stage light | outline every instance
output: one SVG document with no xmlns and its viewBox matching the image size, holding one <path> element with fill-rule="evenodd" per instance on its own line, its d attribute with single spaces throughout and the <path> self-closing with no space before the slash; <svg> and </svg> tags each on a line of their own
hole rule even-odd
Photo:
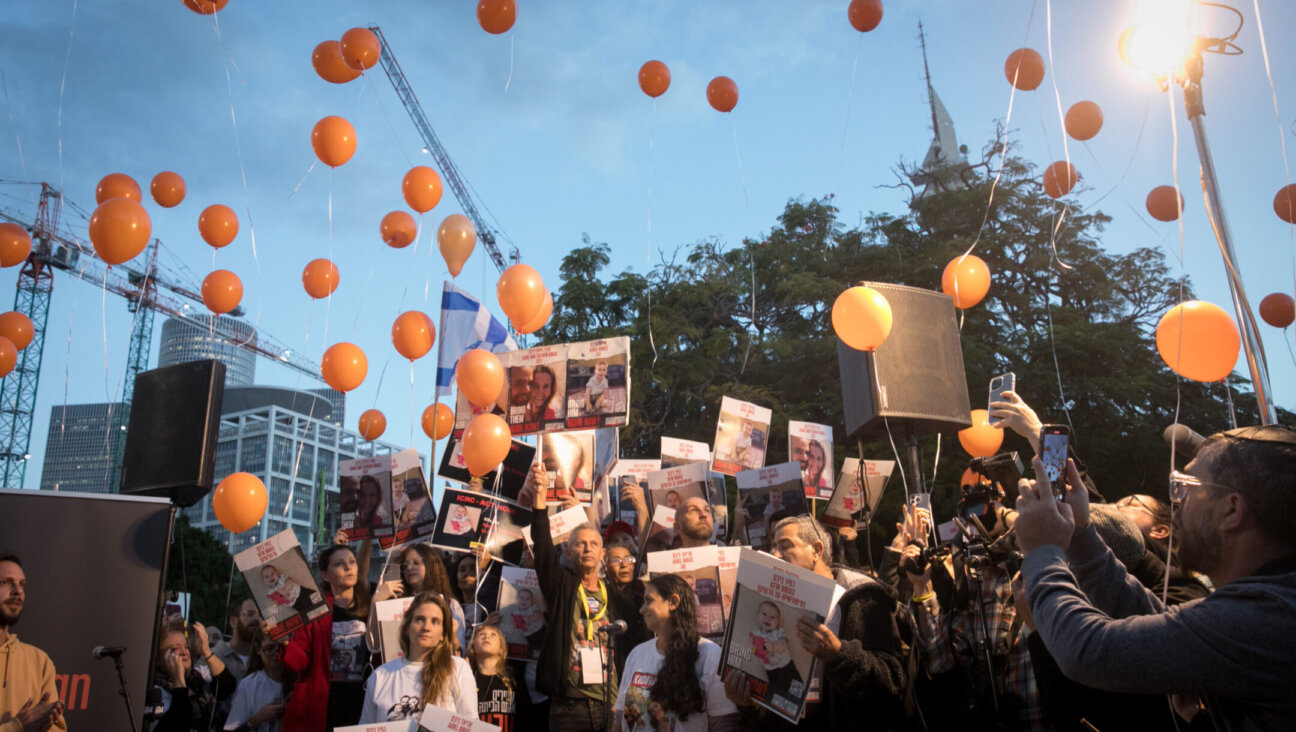
<svg viewBox="0 0 1296 732">
<path fill-rule="evenodd" d="M 1138 22 L 1124 31 L 1120 36 L 1119 49 L 1122 60 L 1139 73 L 1159 78 L 1176 77 L 1193 53 L 1196 36 L 1193 30 L 1193 8 L 1195 4 L 1192 0 L 1144 0 Z"/>
</svg>

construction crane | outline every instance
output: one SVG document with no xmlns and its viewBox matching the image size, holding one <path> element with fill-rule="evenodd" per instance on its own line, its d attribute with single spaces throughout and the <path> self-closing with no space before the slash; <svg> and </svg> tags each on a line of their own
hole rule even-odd
<svg viewBox="0 0 1296 732">
<path fill-rule="evenodd" d="M 412 87 L 402 70 L 379 26 L 369 26 L 369 30 L 377 36 L 381 45 L 380 61 L 398 96 L 408 112 L 425 143 L 426 149 L 433 157 L 442 175 L 464 211 L 475 226 L 478 239 L 499 271 L 503 272 L 510 262 L 515 263 L 521 260 L 518 248 L 510 243 L 510 252 L 507 262 L 497 242 L 499 238 L 508 239 L 488 224 L 479 211 L 475 201 L 458 170 L 437 137 L 426 117 Z"/>
<path fill-rule="evenodd" d="M 123 384 L 120 415 L 109 415 L 113 459 L 108 478 L 110 492 L 116 490 L 124 448 L 124 434 L 113 426 L 124 427 L 132 398 L 135 377 L 147 367 L 152 338 L 153 315 L 155 311 L 206 329 L 211 337 L 266 358 L 316 380 L 321 380 L 320 367 L 253 327 L 240 334 L 227 319 L 209 318 L 205 307 L 196 313 L 187 301 L 202 303 L 201 294 L 187 286 L 158 277 L 156 258 L 160 242 L 155 238 L 148 248 L 143 270 L 124 264 L 109 267 L 93 250 L 72 237 L 57 233 L 64 196 L 52 186 L 42 182 L 36 220 L 32 223 L 0 209 L 0 220 L 8 220 L 28 228 L 32 235 L 32 251 L 19 273 L 14 309 L 28 316 L 33 324 L 33 340 L 19 355 L 14 370 L 0 382 L 0 487 L 21 487 L 24 482 L 50 302 L 55 268 L 126 299 L 129 312 L 135 313 Z M 244 312 L 238 308 L 229 314 L 238 318 Z"/>
</svg>

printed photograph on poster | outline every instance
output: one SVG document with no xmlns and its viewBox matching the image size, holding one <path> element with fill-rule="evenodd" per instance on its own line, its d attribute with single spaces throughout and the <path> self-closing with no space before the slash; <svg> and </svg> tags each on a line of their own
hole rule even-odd
<svg viewBox="0 0 1296 732">
<path fill-rule="evenodd" d="M 509 368 L 516 362 L 518 351 L 495 353 L 505 370 L 506 379 L 496 400 L 485 409 L 471 403 L 462 392 L 456 389 L 455 404 L 455 422 L 452 435 L 457 438 L 461 437 L 464 430 L 474 417 L 484 413 L 491 413 L 507 418 L 509 412 L 508 408 L 509 382 L 507 376 Z"/>
<path fill-rule="evenodd" d="M 709 501 L 709 472 L 705 463 L 693 463 L 664 469 L 647 474 L 648 488 L 646 499 L 650 510 L 655 514 L 658 507 L 666 507 L 673 511 L 690 498 L 701 498 Z"/>
<path fill-rule="evenodd" d="M 728 509 L 725 479 L 722 474 L 710 473 L 708 484 L 708 499 L 711 506 L 713 521 L 713 541 L 723 541 L 727 540 L 729 533 Z"/>
<path fill-rule="evenodd" d="M 571 493 L 582 503 L 589 503 L 594 485 L 593 480 L 595 445 L 595 431 L 589 431 L 566 433 L 545 433 L 540 436 L 540 457 L 543 461 L 549 482 L 547 500 L 551 506 L 561 506 L 563 500 Z"/>
<path fill-rule="evenodd" d="M 759 468 L 765 464 L 772 410 L 726 396 L 722 400 L 714 444 L 713 470 L 728 475 L 735 475 L 743 470 Z"/>
<path fill-rule="evenodd" d="M 743 547 L 709 546 L 690 549 L 681 548 L 650 553 L 646 555 L 647 571 L 650 577 L 660 574 L 683 574 L 687 572 L 706 572 L 713 567 L 716 571 L 719 591 L 717 599 L 721 626 L 715 633 L 707 634 L 711 639 L 718 641 L 723 636 L 724 626 L 728 619 L 736 580 L 738 562 Z"/>
<path fill-rule="evenodd" d="M 407 543 L 430 535 L 435 525 L 436 513 L 425 477 L 422 462 L 417 449 L 412 448 L 391 454 L 391 473 L 392 505 L 395 518 L 395 536 L 379 538 L 382 548 L 389 549 L 394 545 Z"/>
<path fill-rule="evenodd" d="M 413 600 L 413 596 L 381 601 L 374 603 L 374 617 L 379 626 L 378 638 L 380 646 L 380 650 L 384 663 L 389 662 L 403 655 L 400 644 L 400 626 L 405 612 Z"/>
<path fill-rule="evenodd" d="M 629 397 L 629 340 L 627 336 L 610 339 L 584 342 L 571 344 L 568 353 L 566 390 L 567 394 L 567 429 L 582 429 L 594 427 L 617 427 L 627 424 Z"/>
<path fill-rule="evenodd" d="M 793 723 L 800 719 L 817 661 L 811 652 L 802 646 L 796 628 L 799 618 L 806 617 L 816 624 L 824 622 L 841 590 L 834 580 L 749 549 L 744 549 L 740 557 L 734 599 L 722 649 L 721 676 L 727 679 L 730 673 L 741 672 L 748 677 L 753 701 Z"/>
<path fill-rule="evenodd" d="M 594 429 L 594 445 L 593 488 L 591 500 L 600 524 L 608 520 L 614 510 L 611 497 L 610 476 L 616 465 L 619 453 L 619 428 L 613 427 Z"/>
<path fill-rule="evenodd" d="M 536 573 L 533 569 L 514 567 L 503 567 L 499 587 L 498 610 L 500 616 L 500 629 L 506 641 L 508 658 L 526 660 L 538 660 L 544 635 L 544 605 Z"/>
<path fill-rule="evenodd" d="M 633 504 L 624 497 L 623 490 L 625 486 L 636 486 L 642 491 L 647 501 L 647 474 L 661 469 L 661 459 L 621 459 L 616 462 L 610 477 L 613 497 L 616 506 L 615 519 L 633 525 L 636 517 Z"/>
<path fill-rule="evenodd" d="M 588 516 L 584 508 L 579 505 L 572 508 L 553 513 L 549 517 L 549 525 L 552 542 L 555 547 L 560 547 L 577 527 L 588 522 Z M 530 525 L 528 525 L 522 531 L 527 547 L 534 546 Z"/>
<path fill-rule="evenodd" d="M 509 452 L 496 472 L 498 476 L 493 492 L 509 501 L 516 501 L 521 489 L 525 484 L 535 458 L 536 446 L 515 438 L 511 443 Z"/>
<path fill-rule="evenodd" d="M 293 531 L 286 530 L 235 555 L 235 563 L 245 579 L 263 619 L 270 624 L 269 635 L 275 639 L 282 638 L 317 618 L 329 612 L 328 606 L 317 584 Z"/>
<path fill-rule="evenodd" d="M 787 516 L 808 515 L 809 511 L 801 478 L 800 463 L 790 462 L 758 469 L 742 471 L 736 477 L 738 490 L 735 523 L 740 528 L 739 537 L 744 544 L 752 548 L 768 551 L 770 544 L 770 529 L 777 520 Z"/>
<path fill-rule="evenodd" d="M 806 422 L 788 421 L 790 460 L 800 463 L 807 498 L 817 500 L 829 500 L 833 494 L 834 482 L 833 432 L 831 426 Z"/>
<path fill-rule="evenodd" d="M 524 532 L 531 524 L 532 510 L 521 506 L 514 502 L 492 497 L 483 510 L 482 541 L 494 560 L 510 565 L 521 565 L 526 551 Z M 479 578 L 479 586 L 483 585 Z"/>
<path fill-rule="evenodd" d="M 478 493 L 447 488 L 443 492 L 440 515 L 437 521 L 431 543 L 435 547 L 450 551 L 469 552 L 473 543 L 479 542 L 480 530 L 484 504 L 488 503 L 487 497 Z"/>
<path fill-rule="evenodd" d="M 699 442 L 669 437 L 661 437 L 661 446 L 660 467 L 663 469 L 693 463 L 703 463 L 709 465 L 711 461 L 711 449 L 709 445 Z"/>
<path fill-rule="evenodd" d="M 461 442 L 458 437 L 452 435 L 448 438 L 437 473 L 439 477 L 466 485 L 474 482 L 474 478 L 469 471 L 463 458 Z M 497 471 L 492 471 L 481 478 L 480 485 L 485 486 L 495 485 Z"/>
<path fill-rule="evenodd" d="M 551 346 L 539 346 L 513 352 L 506 373 L 506 385 L 508 405 L 507 420 L 514 435 L 531 434 L 565 429 L 566 405 L 565 389 L 569 346 L 565 343 Z"/>
<path fill-rule="evenodd" d="M 495 725 L 482 721 L 475 716 L 467 715 L 461 715 L 429 703 L 424 708 L 418 721 L 418 729 L 422 732 L 500 732 L 501 728 Z M 372 728 L 366 728 L 367 732 L 372 732 Z M 365 732 L 360 729 L 356 732 Z"/>
<path fill-rule="evenodd" d="M 879 503 L 896 461 L 874 460 L 865 460 L 861 469 L 861 461 L 857 458 L 846 458 L 834 492 L 820 519 L 825 526 L 862 528 Z"/>
<path fill-rule="evenodd" d="M 350 542 L 394 536 L 391 507 L 391 460 L 388 455 L 372 456 L 338 462 L 340 492 L 343 498 L 342 528 L 346 530 Z M 353 491 L 356 496 L 354 512 L 347 512 L 348 497 Z"/>
<path fill-rule="evenodd" d="M 653 509 L 652 520 L 645 528 L 646 535 L 642 543 L 643 548 L 641 554 L 667 550 L 677 547 L 677 538 L 674 528 L 676 509 L 666 505 L 658 505 Z"/>
</svg>

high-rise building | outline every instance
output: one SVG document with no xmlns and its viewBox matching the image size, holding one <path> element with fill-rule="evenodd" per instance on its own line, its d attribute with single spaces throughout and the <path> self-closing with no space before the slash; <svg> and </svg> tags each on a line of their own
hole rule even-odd
<svg viewBox="0 0 1296 732">
<path fill-rule="evenodd" d="M 112 450 L 110 435 L 125 432 L 129 417 L 121 403 L 100 403 L 96 404 L 62 405 L 52 406 L 40 484 L 40 490 L 51 490 L 105 493 L 109 491 Z"/>
<path fill-rule="evenodd" d="M 236 346 L 226 338 L 212 333 L 213 327 L 219 327 L 223 332 L 236 334 L 243 340 L 254 340 L 257 332 L 249 323 L 230 317 L 195 313 L 186 320 L 168 318 L 163 324 L 157 366 L 162 367 L 199 360 L 214 359 L 226 365 L 226 387 L 248 387 L 254 385 L 257 354 Z"/>
</svg>

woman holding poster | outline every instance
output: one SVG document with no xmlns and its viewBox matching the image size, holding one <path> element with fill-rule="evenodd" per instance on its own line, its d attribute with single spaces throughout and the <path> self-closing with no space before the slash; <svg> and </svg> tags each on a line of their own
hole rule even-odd
<svg viewBox="0 0 1296 732">
<path fill-rule="evenodd" d="M 674 730 L 678 732 L 705 732 L 709 730 L 737 730 L 739 720 L 737 707 L 727 697 L 717 672 L 721 656 L 720 646 L 698 636 L 698 608 L 694 593 L 685 580 L 676 575 L 664 574 L 647 581 L 641 613 L 656 638 L 636 646 L 627 658 L 615 707 L 620 722 L 617 727 L 628 732 L 646 732 L 650 730 Z"/>
</svg>

